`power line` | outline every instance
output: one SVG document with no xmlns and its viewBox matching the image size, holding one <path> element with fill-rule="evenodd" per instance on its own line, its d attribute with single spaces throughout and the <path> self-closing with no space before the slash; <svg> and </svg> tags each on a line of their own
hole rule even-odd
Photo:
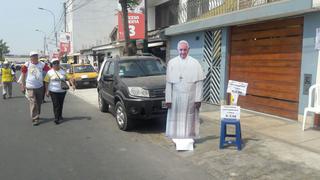
<svg viewBox="0 0 320 180">
<path fill-rule="evenodd" d="M 59 20 L 57 25 L 57 29 L 61 30 L 60 29 L 62 28 L 63 24 L 64 14 L 64 10 L 62 10 Z"/>
<path fill-rule="evenodd" d="M 69 0 L 65 3 L 67 4 L 66 9 L 68 8 L 73 4 L 75 0 Z"/>
<path fill-rule="evenodd" d="M 68 13 L 74 12 L 75 11 L 81 8 L 86 6 L 92 2 L 96 0 L 87 0 L 87 1 L 77 7 L 76 7 L 73 9 L 67 12 Z"/>
</svg>

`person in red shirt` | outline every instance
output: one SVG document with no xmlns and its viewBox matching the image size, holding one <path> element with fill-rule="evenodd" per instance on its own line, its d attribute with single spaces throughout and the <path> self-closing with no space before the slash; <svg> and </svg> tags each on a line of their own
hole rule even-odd
<svg viewBox="0 0 320 180">
<path fill-rule="evenodd" d="M 39 125 L 39 118 L 41 110 L 41 105 L 43 101 L 44 86 L 43 82 L 44 78 L 43 74 L 49 70 L 49 66 L 42 62 L 38 60 L 38 53 L 34 51 L 30 53 L 30 61 L 25 63 L 22 67 L 21 70 L 22 74 L 21 75 L 21 79 L 20 84 L 21 90 L 26 92 L 26 97 L 28 98 L 30 107 L 30 113 L 33 124 L 35 126 Z"/>
</svg>

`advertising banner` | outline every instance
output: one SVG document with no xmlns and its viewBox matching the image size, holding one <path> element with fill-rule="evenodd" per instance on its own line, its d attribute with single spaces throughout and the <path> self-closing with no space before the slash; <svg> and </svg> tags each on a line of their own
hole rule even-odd
<svg viewBox="0 0 320 180">
<path fill-rule="evenodd" d="M 70 47 L 70 33 L 66 32 L 62 32 L 63 33 L 60 33 L 59 42 L 59 46 L 60 52 L 59 50 L 60 54 L 62 54 L 69 53 L 71 48 Z"/>
<path fill-rule="evenodd" d="M 130 39 L 144 39 L 145 24 L 144 19 L 144 14 L 136 13 L 128 13 L 128 17 L 129 33 Z M 124 30 L 122 22 L 122 13 L 119 12 L 118 15 L 118 24 L 119 30 L 118 28 L 119 36 L 119 40 L 124 40 Z"/>
<path fill-rule="evenodd" d="M 137 3 L 135 4 L 130 4 L 130 8 L 128 8 L 128 17 L 129 33 L 130 39 L 144 39 L 145 24 L 145 20 L 144 9 L 145 9 L 144 4 L 145 4 L 144 0 L 137 0 Z M 122 19 L 122 13 L 121 6 L 119 3 L 118 22 L 118 36 L 119 40 L 124 40 L 124 31 Z"/>
<path fill-rule="evenodd" d="M 52 58 L 59 58 L 59 52 L 53 52 L 52 54 Z"/>
<path fill-rule="evenodd" d="M 70 42 L 64 43 L 66 42 L 60 42 L 60 46 L 59 47 L 61 55 L 62 54 L 69 53 L 70 51 Z"/>
</svg>

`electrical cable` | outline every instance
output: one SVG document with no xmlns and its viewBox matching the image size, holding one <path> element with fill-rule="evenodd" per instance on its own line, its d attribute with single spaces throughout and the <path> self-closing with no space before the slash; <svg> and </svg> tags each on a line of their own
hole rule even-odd
<svg viewBox="0 0 320 180">
<path fill-rule="evenodd" d="M 77 7 L 76 7 L 73 9 L 72 9 L 66 13 L 70 13 L 82 8 L 88 5 L 92 2 L 96 0 L 87 0 L 87 1 L 82 4 L 81 4 Z"/>
</svg>

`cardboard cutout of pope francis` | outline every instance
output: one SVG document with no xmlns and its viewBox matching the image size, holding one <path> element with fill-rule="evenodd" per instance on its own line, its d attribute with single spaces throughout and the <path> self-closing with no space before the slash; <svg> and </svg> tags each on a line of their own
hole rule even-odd
<svg viewBox="0 0 320 180">
<path fill-rule="evenodd" d="M 199 109 L 201 105 L 203 81 L 205 78 L 204 73 L 200 64 L 197 60 L 188 55 L 189 51 L 189 46 L 188 42 L 183 40 L 178 43 L 178 49 L 179 55 L 168 62 L 166 81 L 166 104 L 168 109 L 166 129 L 166 136 L 172 139 L 175 144 L 177 150 L 193 150 L 193 139 L 199 137 L 199 127 L 200 123 L 199 116 Z"/>
</svg>

